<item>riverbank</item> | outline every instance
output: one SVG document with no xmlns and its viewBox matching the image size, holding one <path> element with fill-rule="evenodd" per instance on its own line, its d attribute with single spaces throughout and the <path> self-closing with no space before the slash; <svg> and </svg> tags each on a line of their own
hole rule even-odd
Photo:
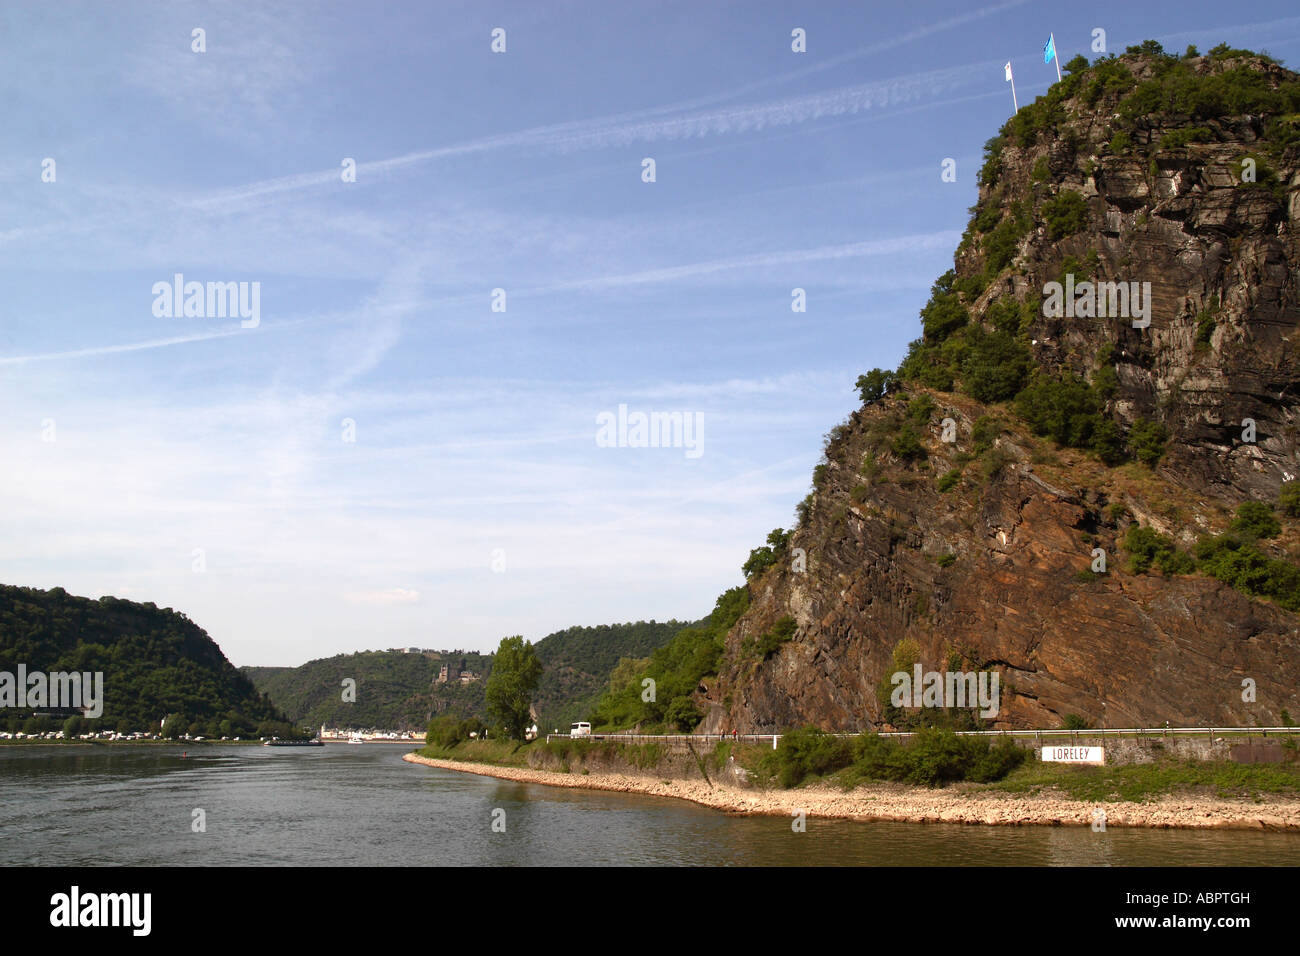
<svg viewBox="0 0 1300 956">
<path fill-rule="evenodd" d="M 1300 831 L 1300 799 L 1289 797 L 1258 803 L 1248 799 L 1219 799 L 1182 795 L 1141 802 L 1076 800 L 1050 793 L 1022 794 L 974 790 L 960 786 L 932 789 L 889 784 L 863 786 L 847 791 L 817 784 L 788 790 L 741 788 L 699 780 L 659 779 L 618 772 L 571 773 L 432 758 L 409 752 L 402 759 L 426 766 L 543 785 L 673 797 L 729 813 L 791 817 L 801 810 L 810 817 L 871 821 L 1005 825 L 1092 826 L 1098 809 L 1104 811 L 1106 827 L 1211 828 Z"/>
</svg>

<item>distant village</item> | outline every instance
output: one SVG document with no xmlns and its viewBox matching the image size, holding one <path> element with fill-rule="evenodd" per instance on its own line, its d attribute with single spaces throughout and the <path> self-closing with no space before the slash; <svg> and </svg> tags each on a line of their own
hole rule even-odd
<svg viewBox="0 0 1300 956">
<path fill-rule="evenodd" d="M 368 729 L 360 731 L 340 728 L 333 728 L 322 725 L 317 738 L 323 741 L 358 743 L 371 742 L 424 742 L 425 736 L 424 731 L 394 731 L 375 729 Z"/>
</svg>

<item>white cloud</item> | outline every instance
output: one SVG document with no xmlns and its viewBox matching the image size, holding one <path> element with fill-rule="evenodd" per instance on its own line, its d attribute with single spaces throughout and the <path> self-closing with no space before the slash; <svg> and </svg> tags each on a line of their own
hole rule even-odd
<svg viewBox="0 0 1300 956">
<path fill-rule="evenodd" d="M 394 604 L 409 604 L 419 602 L 421 593 L 417 590 L 400 588 L 390 588 L 383 590 L 375 590 L 351 592 L 344 595 L 345 599 L 352 603 L 385 605 Z"/>
</svg>

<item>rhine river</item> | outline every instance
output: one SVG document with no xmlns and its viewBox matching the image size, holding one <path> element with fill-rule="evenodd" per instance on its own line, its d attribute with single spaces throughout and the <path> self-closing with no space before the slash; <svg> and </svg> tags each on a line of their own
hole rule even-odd
<svg viewBox="0 0 1300 956">
<path fill-rule="evenodd" d="M 323 748 L 273 748 L 195 744 L 170 746 L 0 746 L 0 865 L 656 865 L 1295 865 L 1300 863 L 1300 835 L 1217 830 L 1201 831 L 964 826 L 808 820 L 806 833 L 794 833 L 787 817 L 738 817 L 669 798 L 545 787 L 422 767 L 401 761 L 410 746 L 330 744 Z M 195 809 L 202 809 L 206 832 L 194 832 Z M 493 818 L 505 821 L 505 832 L 493 832 Z"/>
</svg>

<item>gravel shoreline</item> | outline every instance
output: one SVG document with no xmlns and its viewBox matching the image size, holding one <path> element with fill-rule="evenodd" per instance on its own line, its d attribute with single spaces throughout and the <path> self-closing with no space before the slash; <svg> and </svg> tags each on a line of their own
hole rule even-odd
<svg viewBox="0 0 1300 956">
<path fill-rule="evenodd" d="M 847 792 L 819 785 L 791 790 L 750 790 L 692 780 L 665 781 L 621 773 L 593 773 L 584 775 L 429 758 L 408 752 L 402 759 L 421 765 L 543 785 L 652 795 L 685 799 L 707 807 L 738 814 L 791 816 L 801 810 L 811 817 L 902 822 L 1014 825 L 1090 826 L 1098 809 L 1104 810 L 1106 827 L 1209 828 L 1300 831 L 1300 799 L 1279 797 L 1267 803 L 1180 796 L 1145 802 L 1092 802 L 1045 794 L 1033 796 L 1004 793 L 922 789 L 891 785 L 863 787 Z"/>
</svg>

